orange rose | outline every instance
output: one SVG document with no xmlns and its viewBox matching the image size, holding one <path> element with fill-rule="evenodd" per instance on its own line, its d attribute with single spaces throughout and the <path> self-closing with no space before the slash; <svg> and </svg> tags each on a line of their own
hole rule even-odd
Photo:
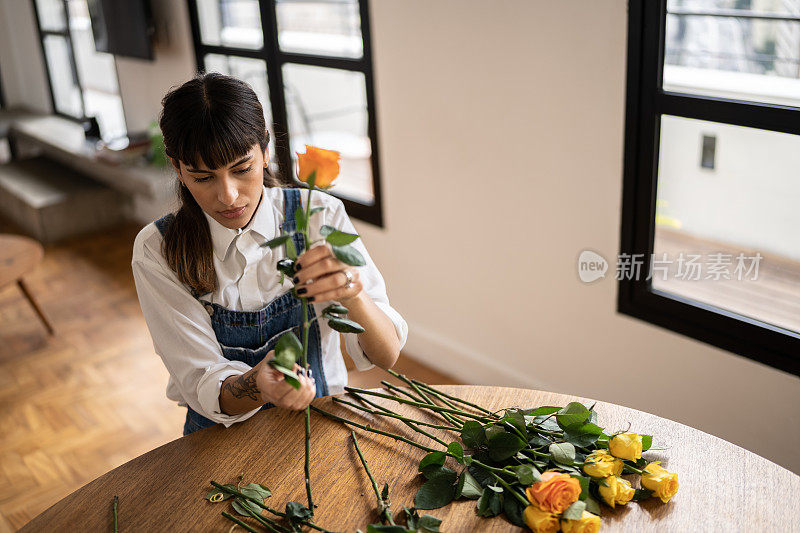
<svg viewBox="0 0 800 533">
<path fill-rule="evenodd" d="M 315 186 L 321 188 L 329 186 L 337 177 L 340 169 L 338 160 L 341 153 L 335 151 L 323 149 L 308 145 L 306 145 L 306 154 L 297 154 L 298 158 L 298 179 L 303 182 L 308 183 L 308 180 L 312 173 L 316 171 Z"/>
<path fill-rule="evenodd" d="M 560 514 L 579 498 L 582 491 L 579 481 L 567 474 L 550 471 L 541 474 L 542 481 L 535 483 L 526 490 L 529 501 L 543 510 L 549 512 L 556 514 Z"/>
</svg>

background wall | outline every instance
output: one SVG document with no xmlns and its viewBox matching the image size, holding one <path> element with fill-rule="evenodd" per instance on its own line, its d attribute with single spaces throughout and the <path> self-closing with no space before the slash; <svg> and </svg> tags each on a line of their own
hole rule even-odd
<svg viewBox="0 0 800 533">
<path fill-rule="evenodd" d="M 622 172 L 626 38 L 626 1 L 544 0 L 371 0 L 372 33 L 386 229 L 355 223 L 386 280 L 392 303 L 410 323 L 407 352 L 467 382 L 538 388 L 582 395 L 651 412 L 708 431 L 800 472 L 800 379 L 615 312 L 616 286 L 611 278 L 585 285 L 576 276 L 578 252 L 589 247 L 610 258 L 618 252 Z M 117 60 L 127 124 L 132 128 L 152 120 L 166 88 L 189 77 L 194 67 L 185 1 L 171 0 L 164 7 L 172 17 L 169 43 L 157 50 L 155 63 Z M 37 47 L 16 49 L 19 64 L 34 70 L 42 55 Z M 17 102 L 37 98 L 38 85 L 16 88 Z M 0 36 L 0 65 L 5 65 L 9 50 Z M 7 16 L 11 1 L 0 1 Z"/>
<path fill-rule="evenodd" d="M 378 115 L 386 209 L 386 231 L 356 224 L 388 282 L 390 299 L 410 323 L 408 351 L 468 382 L 534 387 L 583 395 L 652 412 L 713 433 L 800 472 L 800 379 L 615 312 L 616 285 L 610 278 L 584 286 L 576 275 L 576 260 L 581 249 L 592 248 L 610 259 L 619 248 L 624 112 L 627 3 L 623 0 L 510 1 L 460 0 L 376 1 L 371 2 Z"/>
</svg>

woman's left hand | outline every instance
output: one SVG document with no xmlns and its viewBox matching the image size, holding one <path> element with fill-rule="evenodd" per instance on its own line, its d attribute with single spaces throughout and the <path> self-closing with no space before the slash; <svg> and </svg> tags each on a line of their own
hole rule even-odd
<svg viewBox="0 0 800 533">
<path fill-rule="evenodd" d="M 299 296 L 314 302 L 336 301 L 346 306 L 361 294 L 363 287 L 360 281 L 358 272 L 355 267 L 350 266 L 336 258 L 329 243 L 326 242 L 303 252 L 298 258 L 295 263 L 296 274 L 292 281 L 295 283 L 295 293 Z M 349 279 L 348 272 L 352 278 L 351 287 L 345 287 Z"/>
</svg>

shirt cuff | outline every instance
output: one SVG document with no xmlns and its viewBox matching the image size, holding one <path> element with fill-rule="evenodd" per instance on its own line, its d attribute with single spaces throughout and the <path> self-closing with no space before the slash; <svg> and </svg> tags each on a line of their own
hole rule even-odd
<svg viewBox="0 0 800 533">
<path fill-rule="evenodd" d="M 364 352 L 358 340 L 357 334 L 344 334 L 346 349 L 354 363 L 357 370 L 362 371 L 368 370 L 376 366 L 368 358 Z M 402 349 L 406 342 L 408 331 L 408 327 L 406 322 L 398 312 L 389 305 L 383 302 L 374 301 L 377 307 L 387 315 L 393 323 L 397 336 L 400 341 L 400 348 Z"/>
<path fill-rule="evenodd" d="M 221 385 L 228 377 L 243 374 L 252 368 L 241 361 L 230 361 L 207 367 L 205 373 L 198 382 L 197 391 L 198 401 L 202 410 L 199 414 L 217 423 L 221 423 L 226 427 L 230 427 L 233 423 L 241 422 L 251 417 L 259 411 L 260 407 L 248 412 L 237 415 L 229 415 L 222 413 L 219 402 L 219 397 Z"/>
</svg>

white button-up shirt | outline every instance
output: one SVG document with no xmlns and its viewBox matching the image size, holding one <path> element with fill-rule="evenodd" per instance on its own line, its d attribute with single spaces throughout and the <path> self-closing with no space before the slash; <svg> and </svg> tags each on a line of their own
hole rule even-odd
<svg viewBox="0 0 800 533">
<path fill-rule="evenodd" d="M 170 374 L 167 397 L 191 408 L 205 417 L 228 426 L 253 416 L 259 409 L 233 416 L 222 413 L 219 404 L 220 385 L 226 378 L 247 372 L 251 367 L 242 362 L 226 360 L 213 330 L 210 316 L 201 302 L 192 296 L 187 286 L 181 283 L 167 264 L 162 252 L 162 236 L 153 222 L 139 232 L 134 242 L 132 269 L 140 304 L 153 341 L 155 351 L 162 359 Z M 261 202 L 248 225 L 237 230 L 228 229 L 206 214 L 211 233 L 217 286 L 212 293 L 202 295 L 202 299 L 232 310 L 253 311 L 263 307 L 292 288 L 293 284 L 287 276 L 282 283 L 275 263 L 286 255 L 283 246 L 274 249 L 259 246 L 280 234 L 280 226 L 284 220 L 284 198 L 282 188 L 264 187 Z M 402 346 L 406 343 L 408 325 L 401 315 L 390 306 L 383 279 L 360 238 L 351 244 L 365 257 L 366 265 L 357 267 L 364 291 L 391 320 Z M 347 373 L 340 347 L 340 334 L 329 327 L 326 321 L 320 320 L 322 363 L 330 394 L 340 394 L 347 383 Z M 310 234 L 312 241 L 320 238 L 319 229 L 324 223 L 349 233 L 356 233 L 340 199 L 320 191 L 312 193 L 312 207 L 322 206 L 326 209 L 311 217 Z M 366 370 L 374 366 L 365 355 L 355 334 L 344 334 L 346 348 L 357 369 Z M 331 302 L 312 302 L 317 316 Z M 301 189 L 301 200 L 304 210 L 308 192 Z"/>
</svg>

